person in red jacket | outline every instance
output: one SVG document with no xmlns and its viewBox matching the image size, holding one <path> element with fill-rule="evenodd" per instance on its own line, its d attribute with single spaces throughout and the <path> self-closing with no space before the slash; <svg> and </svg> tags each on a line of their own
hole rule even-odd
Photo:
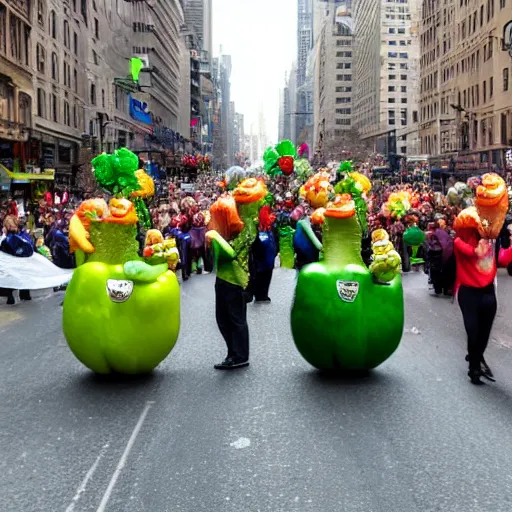
<svg viewBox="0 0 512 512">
<path fill-rule="evenodd" d="M 493 375 L 484 358 L 484 353 L 487 346 L 497 309 L 495 282 L 497 271 L 493 245 L 492 241 L 481 239 L 477 229 L 469 228 L 462 228 L 457 230 L 454 245 L 454 249 L 456 261 L 456 283 L 455 287 L 458 292 L 458 301 L 461 310 L 468 339 L 468 354 L 465 359 L 469 362 L 469 370 L 468 375 L 473 384 L 482 384 L 481 377 L 494 381 Z"/>
</svg>

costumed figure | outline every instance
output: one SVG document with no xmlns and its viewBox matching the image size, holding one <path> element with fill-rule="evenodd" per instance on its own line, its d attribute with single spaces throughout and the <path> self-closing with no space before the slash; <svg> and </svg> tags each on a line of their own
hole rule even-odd
<svg viewBox="0 0 512 512">
<path fill-rule="evenodd" d="M 324 213 L 323 240 L 323 260 L 306 266 L 299 273 L 291 316 L 291 326 L 295 343 L 302 356 L 316 368 L 328 370 L 357 370 L 374 368 L 387 359 L 398 347 L 402 335 L 404 320 L 404 306 L 399 257 L 383 233 L 377 234 L 374 245 L 375 253 L 375 266 L 371 272 L 361 258 L 361 242 L 363 230 L 360 220 L 363 212 L 358 213 L 356 203 L 350 194 L 337 195 L 327 206 Z"/>
<path fill-rule="evenodd" d="M 493 173 L 483 175 L 481 184 L 476 187 L 475 205 L 464 209 L 457 217 L 454 223 L 456 234 L 454 245 L 457 273 L 456 289 L 467 335 L 468 345 L 468 354 L 466 359 L 469 363 L 469 376 L 472 384 L 481 384 L 480 377 L 485 377 L 493 381 L 493 375 L 484 358 L 484 353 L 487 346 L 497 308 L 496 293 L 494 282 L 496 278 L 496 267 L 494 241 L 499 235 L 506 216 L 509 204 L 506 184 L 501 177 Z"/>
<path fill-rule="evenodd" d="M 247 290 L 247 301 L 252 303 L 253 297 L 256 303 L 270 303 L 269 290 L 273 273 L 275 259 L 277 255 L 277 246 L 274 234 L 274 224 L 277 217 L 272 213 L 270 205 L 265 205 L 260 209 L 259 218 L 258 234 L 251 248 L 250 261 L 250 284 Z"/>
<path fill-rule="evenodd" d="M 114 196 L 108 204 L 102 199 L 87 200 L 82 203 L 71 219 L 69 233 L 71 251 L 75 253 L 77 266 L 65 296 L 63 315 L 63 330 L 70 349 L 81 362 L 96 373 L 105 374 L 114 373 L 135 374 L 151 372 L 169 353 L 177 341 L 180 324 L 180 295 L 177 277 L 169 268 L 168 255 L 164 252 L 159 259 L 153 252 L 146 262 L 138 255 L 137 226 L 139 220 L 134 203 L 127 199 L 133 192 L 144 190 L 150 178 L 141 179 L 141 172 L 137 173 L 138 157 L 124 147 L 113 154 L 102 154 L 92 161 L 96 180 L 100 186 Z"/>
<path fill-rule="evenodd" d="M 215 366 L 216 369 L 232 369 L 247 366 L 249 362 L 249 334 L 247 322 L 247 305 L 244 291 L 249 283 L 249 253 L 258 232 L 258 214 L 267 194 L 267 190 L 263 181 L 255 178 L 249 178 L 242 181 L 231 194 L 224 194 L 210 208 L 211 217 L 210 228 L 206 236 L 213 248 L 217 277 L 215 285 L 216 317 L 218 326 L 227 346 L 227 356 L 223 362 Z"/>
<path fill-rule="evenodd" d="M 411 249 L 410 258 L 410 265 L 416 269 L 425 263 L 424 256 L 423 258 L 424 250 L 423 245 L 425 241 L 425 234 L 418 226 L 418 216 L 411 215 L 406 217 L 406 223 L 408 226 L 403 235 L 403 240 L 407 250 Z"/>
<path fill-rule="evenodd" d="M 321 238 L 322 240 L 321 227 L 324 220 L 323 213 L 330 198 L 334 198 L 334 190 L 330 182 L 330 172 L 320 171 L 311 177 L 300 190 L 300 195 L 315 211 L 311 217 L 305 216 L 299 220 L 294 236 L 294 248 L 296 256 L 295 263 L 298 270 L 302 269 L 307 264 L 319 261 L 322 248 Z"/>
<path fill-rule="evenodd" d="M 280 176 L 289 177 L 294 173 L 296 154 L 296 149 L 293 143 L 289 140 L 285 140 L 273 147 L 268 147 L 263 156 L 264 166 L 266 172 L 270 177 L 275 179 Z M 285 199 L 291 204 L 284 204 L 280 215 L 277 216 L 277 223 L 279 235 L 279 254 L 281 267 L 286 268 L 294 268 L 294 259 L 293 242 L 294 230 L 290 224 L 289 214 L 294 206 L 292 198 L 290 193 L 290 197 Z"/>
</svg>

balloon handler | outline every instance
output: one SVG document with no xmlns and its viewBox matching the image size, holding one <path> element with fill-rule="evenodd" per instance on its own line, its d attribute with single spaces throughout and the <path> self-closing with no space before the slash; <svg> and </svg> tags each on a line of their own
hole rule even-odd
<svg viewBox="0 0 512 512">
<path fill-rule="evenodd" d="M 361 196 L 346 193 L 336 195 L 324 211 L 323 240 L 323 260 L 304 267 L 299 274 L 291 316 L 292 333 L 298 350 L 309 363 L 321 370 L 362 370 L 375 368 L 391 356 L 400 343 L 404 322 L 404 305 L 401 278 L 401 261 L 384 229 L 373 233 L 373 261 L 369 268 L 365 265 L 361 256 L 361 242 L 365 223 L 366 205 L 359 200 Z M 349 182 L 347 186 L 353 189 L 353 183 Z"/>
<path fill-rule="evenodd" d="M 259 211 L 263 204 L 267 195 L 267 189 L 263 181 L 253 178 L 249 178 L 242 181 L 234 190 L 232 194 L 224 194 L 210 208 L 211 217 L 210 228 L 206 235 L 207 242 L 213 247 L 217 277 L 215 282 L 216 320 L 227 347 L 227 356 L 222 363 L 215 365 L 215 369 L 226 370 L 244 367 L 249 364 L 249 333 L 247 321 L 247 303 L 244 291 L 249 284 L 249 253 L 258 233 Z"/>
<path fill-rule="evenodd" d="M 138 157 L 124 147 L 113 154 L 102 154 L 92 161 L 95 177 L 100 186 L 114 196 L 108 204 L 102 199 L 87 200 L 81 204 L 70 221 L 70 251 L 76 254 L 77 266 L 65 296 L 63 314 L 63 330 L 70 349 L 85 366 L 98 374 L 138 374 L 151 372 L 170 352 L 177 341 L 180 325 L 180 295 L 177 277 L 169 267 L 173 268 L 177 262 L 176 247 L 163 247 L 161 235 L 149 231 L 145 261 L 138 256 L 137 223 L 145 217 L 143 198 L 154 194 L 154 185 L 150 177 L 138 168 Z"/>
</svg>

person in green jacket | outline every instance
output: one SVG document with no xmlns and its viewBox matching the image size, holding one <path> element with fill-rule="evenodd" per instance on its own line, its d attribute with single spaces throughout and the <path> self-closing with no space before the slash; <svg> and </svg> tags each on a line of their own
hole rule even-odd
<svg viewBox="0 0 512 512">
<path fill-rule="evenodd" d="M 244 180 L 237 186 L 232 195 L 226 194 L 220 197 L 210 208 L 211 218 L 210 228 L 205 237 L 213 248 L 217 276 L 215 286 L 216 320 L 227 347 L 227 356 L 223 362 L 214 366 L 215 369 L 226 370 L 249 366 L 249 333 L 247 321 L 247 303 L 244 291 L 249 284 L 249 253 L 258 231 L 258 215 L 267 193 L 266 185 L 261 181 L 254 178 L 249 178 Z"/>
</svg>

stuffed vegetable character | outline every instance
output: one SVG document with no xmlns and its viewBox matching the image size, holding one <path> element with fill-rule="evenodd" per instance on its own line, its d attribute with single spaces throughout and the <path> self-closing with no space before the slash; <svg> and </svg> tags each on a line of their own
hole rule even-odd
<svg viewBox="0 0 512 512">
<path fill-rule="evenodd" d="M 132 153 L 124 148 L 111 155 L 102 154 L 93 161 L 97 182 L 104 188 L 115 194 L 109 205 L 102 199 L 88 200 L 81 205 L 71 219 L 69 232 L 70 250 L 76 254 L 77 266 L 66 292 L 63 315 L 63 330 L 70 349 L 83 364 L 96 373 L 104 374 L 115 373 L 134 374 L 151 372 L 170 352 L 177 341 L 180 324 L 180 293 L 176 275 L 168 269 L 167 261 L 147 263 L 138 256 L 137 229 L 138 218 L 134 204 L 125 198 L 140 187 L 137 177 L 138 158 Z"/>
<path fill-rule="evenodd" d="M 299 273 L 291 315 L 292 334 L 298 350 L 309 363 L 319 369 L 330 370 L 358 370 L 375 368 L 388 358 L 397 348 L 401 339 L 404 322 L 404 305 L 401 277 L 397 269 L 393 278 L 377 270 L 376 277 L 365 265 L 361 256 L 362 227 L 357 214 L 355 202 L 350 194 L 339 194 L 327 207 L 324 213 L 323 238 L 323 260 L 306 266 Z M 375 277 L 388 280 L 384 285 Z"/>
<path fill-rule="evenodd" d="M 297 155 L 295 146 L 290 140 L 284 140 L 277 144 L 276 146 L 267 148 L 263 155 L 264 167 L 266 172 L 271 176 L 281 175 L 290 176 L 294 171 L 294 167 L 295 159 Z"/>
</svg>

